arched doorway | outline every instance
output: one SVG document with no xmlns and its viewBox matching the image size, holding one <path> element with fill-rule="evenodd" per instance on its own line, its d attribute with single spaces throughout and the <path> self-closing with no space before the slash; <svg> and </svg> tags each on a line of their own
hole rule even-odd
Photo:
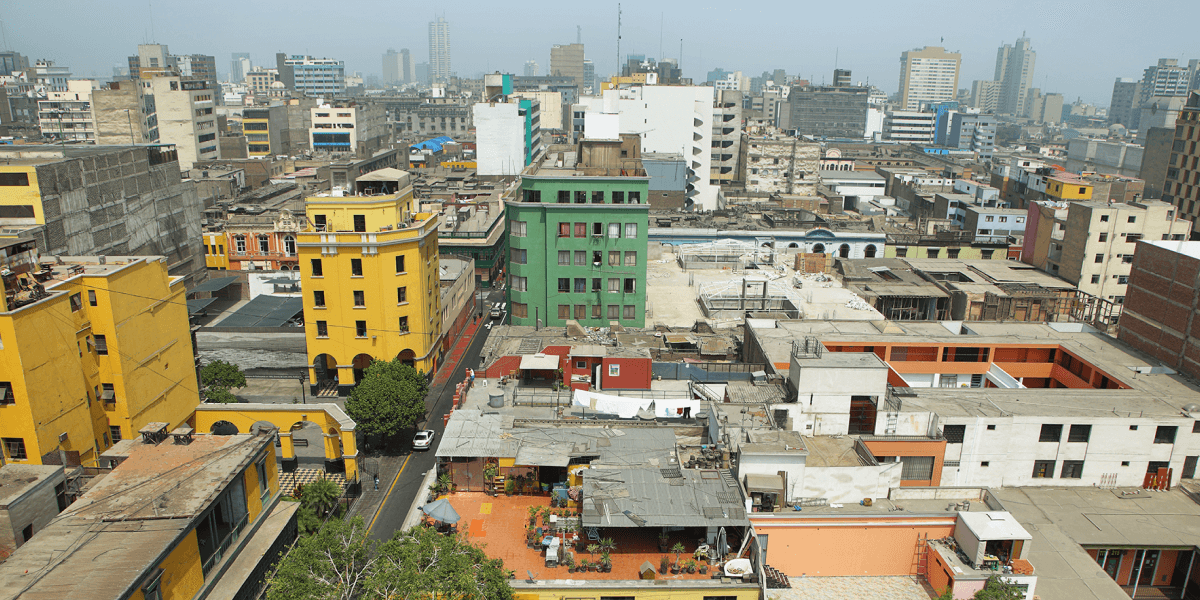
<svg viewBox="0 0 1200 600">
<path fill-rule="evenodd" d="M 312 366 L 313 370 L 313 383 L 318 393 L 332 387 L 336 389 L 338 382 L 337 360 L 331 355 L 327 354 L 320 354 L 315 358 Z"/>
<path fill-rule="evenodd" d="M 363 353 L 354 357 L 352 364 L 354 378 L 354 382 L 356 385 L 362 381 L 366 369 L 374 359 L 370 355 Z"/>
<path fill-rule="evenodd" d="M 812 252 L 815 253 L 823 253 L 825 252 L 825 248 L 824 244 L 818 243 L 813 246 Z"/>
<path fill-rule="evenodd" d="M 838 253 L 841 258 L 849 258 L 850 254 L 850 246 L 847 244 L 841 244 Z"/>
<path fill-rule="evenodd" d="M 864 258 L 872 258 L 876 257 L 876 252 L 877 250 L 875 245 L 871 244 L 866 246 L 864 250 Z"/>
<path fill-rule="evenodd" d="M 797 249 L 799 248 L 799 244 L 795 242 L 790 242 L 787 247 L 790 249 Z"/>
<path fill-rule="evenodd" d="M 415 352 L 410 349 L 405 349 L 400 352 L 396 357 L 404 364 L 415 367 L 415 359 L 416 357 Z"/>
<path fill-rule="evenodd" d="M 225 420 L 214 422 L 209 432 L 214 435 L 220 435 L 224 436 L 233 435 L 237 435 L 239 432 L 238 428 L 232 423 Z"/>
</svg>

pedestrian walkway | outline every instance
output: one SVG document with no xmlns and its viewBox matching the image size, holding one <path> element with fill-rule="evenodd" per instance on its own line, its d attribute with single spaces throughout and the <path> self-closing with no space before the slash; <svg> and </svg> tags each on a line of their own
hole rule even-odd
<svg viewBox="0 0 1200 600">
<path fill-rule="evenodd" d="M 352 518 L 356 516 L 362 517 L 365 523 L 369 525 L 384 500 L 389 489 L 396 478 L 407 457 L 406 455 L 385 455 L 368 459 L 372 467 L 378 460 L 379 489 L 375 489 L 374 477 L 375 473 L 363 471 L 359 475 L 362 486 L 362 494 L 354 503 L 347 517 Z"/>
<path fill-rule="evenodd" d="M 461 360 L 473 341 L 476 333 L 483 322 L 481 318 L 470 322 L 455 342 L 449 353 L 444 360 L 434 379 L 433 386 L 437 387 L 446 383 L 458 367 Z"/>
</svg>

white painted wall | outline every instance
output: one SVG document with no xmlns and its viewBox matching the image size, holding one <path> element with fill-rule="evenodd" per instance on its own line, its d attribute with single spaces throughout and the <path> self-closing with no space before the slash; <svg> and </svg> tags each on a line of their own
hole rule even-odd
<svg viewBox="0 0 1200 600">
<path fill-rule="evenodd" d="M 797 404 L 788 406 L 794 429 L 808 435 L 845 435 L 848 431 L 851 395 L 877 396 L 881 402 L 886 393 L 887 383 L 887 367 L 879 360 L 876 367 L 837 367 L 818 361 L 807 367 L 793 357 L 789 371 L 789 383 L 797 392 Z"/>
<path fill-rule="evenodd" d="M 473 119 L 476 130 L 477 152 L 477 167 L 479 175 L 519 175 L 525 167 L 524 139 L 525 129 L 525 118 L 519 115 L 519 106 L 514 103 L 473 104 Z"/>
<path fill-rule="evenodd" d="M 901 463 L 889 463 L 876 466 L 848 467 L 805 467 L 803 484 L 798 496 L 809 498 L 825 498 L 834 503 L 857 503 L 866 498 L 885 498 L 891 488 L 900 486 Z"/>
<path fill-rule="evenodd" d="M 791 453 L 775 455 L 752 453 L 744 453 L 739 455 L 738 470 L 738 480 L 744 480 L 745 475 L 753 474 L 760 475 L 775 476 L 781 471 L 787 472 L 786 491 L 786 501 L 791 502 L 804 495 L 801 492 L 804 479 L 806 456 L 799 454 Z"/>
</svg>

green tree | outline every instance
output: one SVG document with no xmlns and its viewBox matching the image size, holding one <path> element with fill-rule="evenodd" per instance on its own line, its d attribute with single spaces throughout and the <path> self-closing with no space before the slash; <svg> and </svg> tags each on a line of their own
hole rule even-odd
<svg viewBox="0 0 1200 600">
<path fill-rule="evenodd" d="M 238 403 L 237 397 L 226 388 L 217 386 L 205 388 L 203 391 L 204 401 L 208 403 Z"/>
<path fill-rule="evenodd" d="M 329 479 L 320 479 L 304 486 L 301 501 L 304 506 L 312 510 L 317 515 L 324 518 L 336 505 L 342 491 L 339 485 Z"/>
<path fill-rule="evenodd" d="M 975 593 L 974 600 L 1021 600 L 1024 596 L 1024 592 L 1016 585 L 1002 580 L 999 576 L 993 575 L 987 580 L 983 589 Z"/>
<path fill-rule="evenodd" d="M 397 358 L 390 361 L 374 361 L 367 367 L 367 372 L 389 377 L 397 381 L 410 383 L 415 387 L 418 394 L 423 397 L 429 392 L 428 383 L 422 372 L 409 365 L 403 363 Z"/>
<path fill-rule="evenodd" d="M 367 539 L 367 530 L 362 520 L 357 518 L 352 521 L 330 520 L 313 535 L 301 537 L 293 548 L 280 561 L 269 582 L 266 596 L 267 600 L 349 600 L 360 597 L 365 580 L 375 561 L 371 556 L 371 546 Z"/>
<path fill-rule="evenodd" d="M 399 431 L 413 426 L 425 412 L 424 395 L 423 389 L 427 390 L 424 379 L 414 368 L 394 362 L 375 361 L 364 372 L 363 380 L 354 388 L 345 404 L 345 410 L 357 424 L 357 429 L 363 436 L 382 435 L 391 435 Z M 405 374 L 404 368 L 417 375 L 420 385 Z M 395 365 L 403 368 L 398 370 Z"/>
<path fill-rule="evenodd" d="M 246 387 L 246 376 L 237 365 L 221 360 L 215 360 L 201 367 L 201 382 L 204 386 L 225 388 L 226 390 Z"/>
</svg>

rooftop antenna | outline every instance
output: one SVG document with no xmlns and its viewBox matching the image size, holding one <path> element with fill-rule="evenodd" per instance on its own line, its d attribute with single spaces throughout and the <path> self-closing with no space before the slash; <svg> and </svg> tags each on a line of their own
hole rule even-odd
<svg viewBox="0 0 1200 600">
<path fill-rule="evenodd" d="M 660 44 L 659 59 L 662 60 L 663 56 L 663 28 L 665 21 L 665 12 L 660 14 Z"/>
<path fill-rule="evenodd" d="M 840 48 L 839 47 L 835 47 L 835 71 L 838 67 L 838 61 Z"/>
<path fill-rule="evenodd" d="M 617 75 L 620 75 L 622 66 L 620 49 L 621 35 L 621 6 L 618 2 L 618 19 L 617 42 L 617 59 L 616 63 Z"/>
<path fill-rule="evenodd" d="M 581 26 L 577 24 L 577 44 L 582 44 L 581 31 Z"/>
<path fill-rule="evenodd" d="M 148 0 L 148 8 L 150 27 L 150 32 L 151 42 L 154 43 L 156 42 L 156 37 L 154 33 L 154 25 L 153 16 L 152 1 Z"/>
<path fill-rule="evenodd" d="M 4 50 L 10 50 L 7 43 L 6 28 L 4 22 L 0 19 L 0 41 L 2 41 Z"/>
</svg>

